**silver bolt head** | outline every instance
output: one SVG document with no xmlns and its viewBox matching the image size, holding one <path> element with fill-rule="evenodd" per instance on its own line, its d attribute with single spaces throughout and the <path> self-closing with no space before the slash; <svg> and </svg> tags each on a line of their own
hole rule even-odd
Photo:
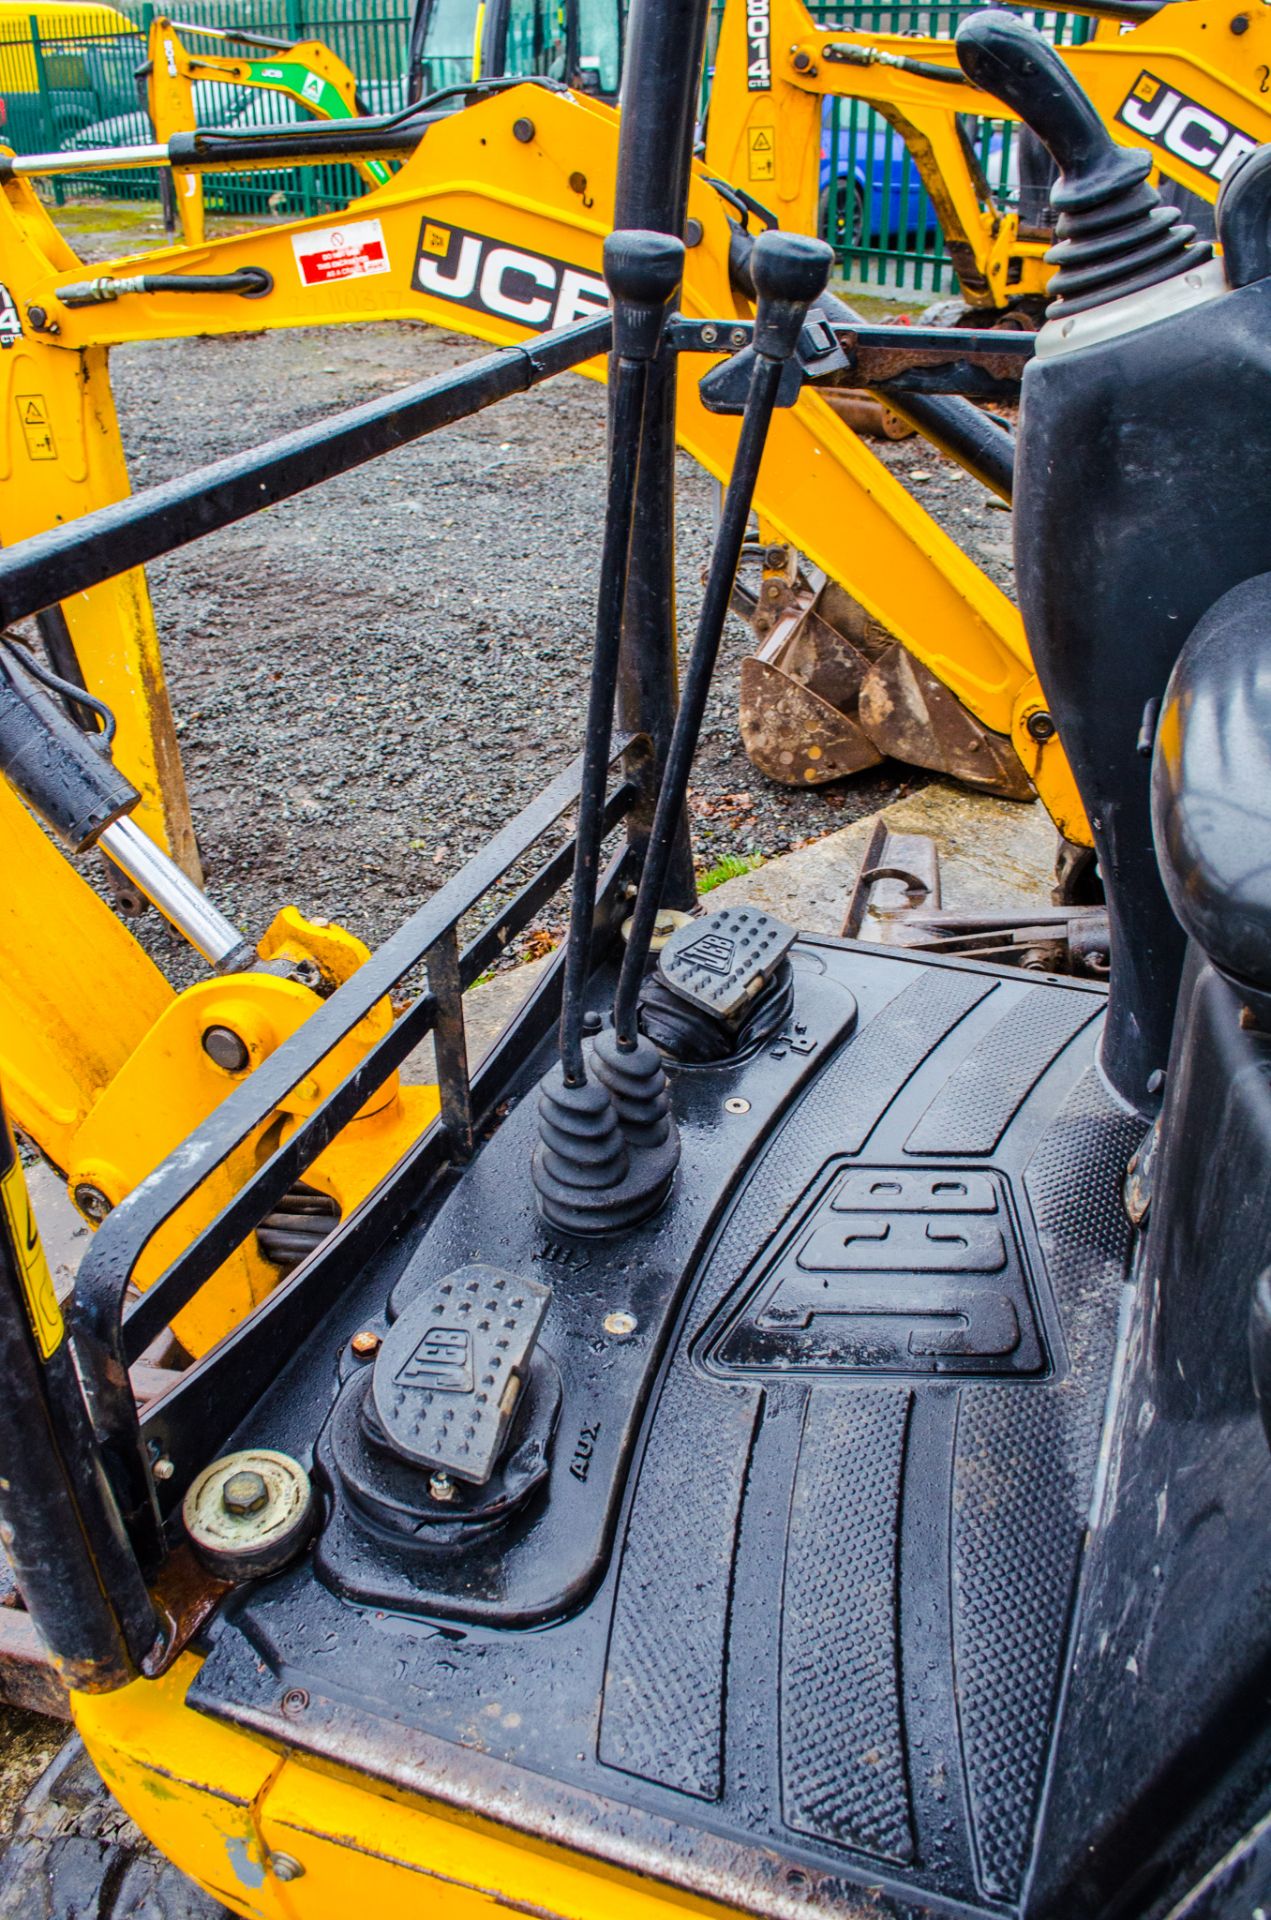
<svg viewBox="0 0 1271 1920">
<path fill-rule="evenodd" d="M 430 1475 L 428 1486 L 430 1498 L 438 1503 L 451 1503 L 456 1497 L 456 1487 L 449 1475 L 439 1471 Z"/>
<path fill-rule="evenodd" d="M 261 1474 L 254 1470 L 242 1470 L 229 1475 L 222 1490 L 222 1503 L 226 1512 L 236 1516 L 246 1516 L 262 1510 L 268 1502 L 269 1494 L 266 1482 Z"/>
<path fill-rule="evenodd" d="M 235 1073 L 241 1072 L 249 1065 L 250 1056 L 248 1047 L 244 1040 L 230 1028 L 218 1025 L 207 1027 L 202 1036 L 203 1049 L 212 1062 L 225 1071 Z"/>
<path fill-rule="evenodd" d="M 270 1870 L 277 1879 L 284 1882 L 294 1881 L 304 1876 L 305 1870 L 301 1863 L 289 1854 L 277 1852 L 270 1855 Z"/>
</svg>

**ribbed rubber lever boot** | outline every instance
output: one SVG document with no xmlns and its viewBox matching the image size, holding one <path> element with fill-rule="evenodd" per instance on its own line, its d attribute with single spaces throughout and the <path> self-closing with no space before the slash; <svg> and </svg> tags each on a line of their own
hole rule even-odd
<svg viewBox="0 0 1271 1920">
<path fill-rule="evenodd" d="M 1213 253 L 1209 242 L 1196 242 L 1194 227 L 1182 223 L 1178 209 L 1164 205 L 1146 178 L 1153 164 L 1149 152 L 1116 146 L 1091 101 L 1073 79 L 1053 46 L 1024 22 L 994 9 L 976 13 L 957 32 L 957 49 L 962 68 L 973 83 L 1010 105 L 1040 138 L 1060 168 L 1061 178 L 1049 196 L 1058 214 L 1057 243 L 1045 256 L 1058 270 L 1052 283 L 1048 318 L 1071 315 L 1147 287 L 1204 263 Z"/>
</svg>

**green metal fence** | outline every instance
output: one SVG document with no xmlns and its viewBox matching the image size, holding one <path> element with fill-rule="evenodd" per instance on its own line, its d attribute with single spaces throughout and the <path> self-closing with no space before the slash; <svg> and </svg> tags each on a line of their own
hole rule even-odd
<svg viewBox="0 0 1271 1920">
<path fill-rule="evenodd" d="M 130 146 L 153 138 L 137 73 L 146 56 L 146 34 L 156 9 L 141 0 L 124 0 L 118 9 L 134 26 L 127 34 L 105 32 L 101 14 L 60 18 L 57 33 L 41 32 L 36 17 L 0 24 L 0 92 L 6 111 L 0 136 L 22 154 L 72 146 Z M 820 221 L 850 283 L 930 297 L 957 285 L 934 211 L 899 134 L 861 101 L 827 100 L 822 139 Z M 389 112 L 403 101 L 410 0 L 383 0 L 380 12 L 360 0 L 180 0 L 181 22 L 224 30 L 244 29 L 290 41 L 309 37 L 324 42 L 353 70 L 368 110 Z M 306 215 L 343 207 L 363 189 L 351 168 L 334 167 L 205 176 L 207 210 L 241 216 Z M 880 5 L 874 0 L 814 0 L 811 11 L 818 27 L 951 35 L 976 0 L 929 6 Z M 194 91 L 199 124 L 274 124 L 305 118 L 302 108 L 273 92 L 199 82 Z M 965 123 L 999 203 L 1014 201 L 1014 130 L 1008 123 L 983 118 Z M 59 177 L 54 196 L 154 199 L 160 189 L 156 173 L 124 171 Z M 454 52 L 434 60 L 426 78 L 431 89 L 465 76 L 470 58 L 471 7 L 454 0 Z M 1063 43 L 1082 40 L 1090 23 L 1064 14 L 1038 12 L 1031 17 L 1051 37 Z M 239 51 L 207 41 L 208 52 Z M 715 0 L 713 26 L 717 24 L 723 0 Z"/>
</svg>

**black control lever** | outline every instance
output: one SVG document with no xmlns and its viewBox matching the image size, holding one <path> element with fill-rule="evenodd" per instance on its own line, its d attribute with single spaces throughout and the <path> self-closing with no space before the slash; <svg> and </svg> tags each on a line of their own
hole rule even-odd
<svg viewBox="0 0 1271 1920">
<path fill-rule="evenodd" d="M 612 729 L 636 481 L 650 362 L 656 357 L 668 306 L 682 275 L 685 246 L 672 236 L 643 231 L 624 231 L 611 234 L 604 244 L 604 275 L 613 299 L 613 354 L 609 377 L 610 410 L 606 516 L 602 549 L 598 603 L 577 826 L 574 878 L 560 1030 L 560 1056 L 566 1084 L 579 1087 L 586 1079 L 582 1040 L 582 1000 L 588 975 Z"/>
<path fill-rule="evenodd" d="M 1164 206 L 1146 179 L 1153 163 L 1147 151 L 1117 146 L 1091 102 L 1052 45 L 1026 23 L 996 9 L 986 9 L 965 19 L 956 36 L 959 61 L 969 81 L 1011 107 L 1047 147 L 1063 176 L 1049 194 L 1058 215 L 1058 243 L 1045 257 L 1059 269 L 1050 290 L 1055 299 L 1049 315 L 1074 313 L 1155 284 L 1206 261 L 1212 250 L 1208 243 L 1195 243 L 1195 228 L 1182 223 L 1177 209 Z"/>
<path fill-rule="evenodd" d="M 633 1224 L 662 1205 L 678 1164 L 679 1148 L 659 1055 L 619 1069 L 583 1040 L 584 997 L 590 965 L 604 810 L 635 499 L 651 364 L 658 353 L 668 306 L 683 274 L 683 242 L 655 231 L 627 230 L 614 233 L 604 243 L 604 272 L 612 296 L 613 348 L 609 376 L 608 488 L 593 657 L 577 823 L 571 918 L 565 961 L 558 1065 L 544 1078 L 539 1097 L 539 1138 L 531 1167 L 540 1209 L 552 1225 L 577 1233 L 609 1232 Z"/>
<path fill-rule="evenodd" d="M 808 307 L 825 289 L 834 255 L 820 240 L 773 230 L 758 237 L 749 261 L 758 301 L 753 340 L 755 358 L 735 461 L 724 501 L 697 626 L 668 753 L 614 1005 L 614 1030 L 619 1051 L 632 1054 L 641 1042 L 637 1026 L 637 1003 L 665 886 L 668 867 L 745 536 L 762 453 L 786 363 L 795 351 Z"/>
</svg>

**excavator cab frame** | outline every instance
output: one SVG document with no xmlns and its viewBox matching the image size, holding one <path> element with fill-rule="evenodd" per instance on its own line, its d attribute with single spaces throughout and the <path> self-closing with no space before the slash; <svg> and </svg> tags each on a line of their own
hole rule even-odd
<svg viewBox="0 0 1271 1920">
<path fill-rule="evenodd" d="M 625 12 L 620 0 L 459 0 L 416 0 L 408 40 L 408 100 L 422 100 L 426 93 L 463 78 L 479 79 L 546 78 L 575 88 L 614 106 L 621 88 Z M 470 72 L 461 73 L 459 47 L 471 48 Z M 444 37 L 445 51 L 437 45 Z"/>
</svg>

